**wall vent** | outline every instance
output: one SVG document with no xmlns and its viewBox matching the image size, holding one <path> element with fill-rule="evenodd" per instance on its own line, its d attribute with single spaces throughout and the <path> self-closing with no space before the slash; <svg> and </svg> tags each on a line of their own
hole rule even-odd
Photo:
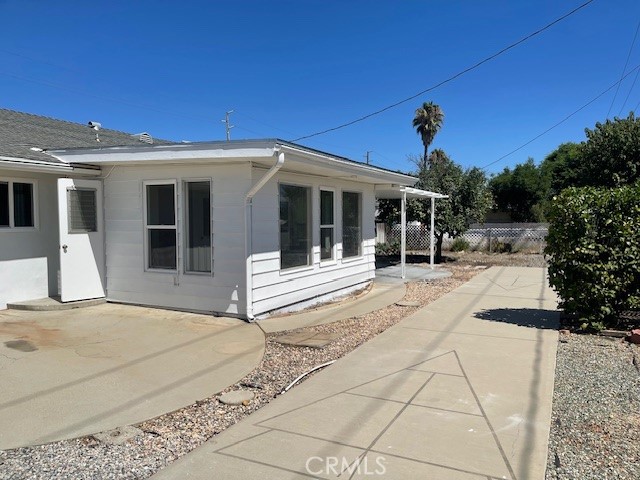
<svg viewBox="0 0 640 480">
<path fill-rule="evenodd" d="M 139 134 L 133 135 L 138 138 L 138 140 L 144 143 L 150 144 L 154 144 L 153 139 L 151 135 L 146 132 L 144 132 Z"/>
</svg>

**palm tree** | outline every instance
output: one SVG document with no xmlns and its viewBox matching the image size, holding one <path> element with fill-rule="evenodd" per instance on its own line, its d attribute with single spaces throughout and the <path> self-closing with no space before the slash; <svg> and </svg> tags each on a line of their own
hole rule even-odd
<svg viewBox="0 0 640 480">
<path fill-rule="evenodd" d="M 435 136 L 443 125 L 444 115 L 439 105 L 429 102 L 424 102 L 422 106 L 416 110 L 412 125 L 416 128 L 417 133 L 421 136 L 422 142 L 424 146 L 424 155 L 420 167 L 421 171 L 426 169 L 428 156 L 427 155 L 428 147 L 433 141 Z"/>
</svg>

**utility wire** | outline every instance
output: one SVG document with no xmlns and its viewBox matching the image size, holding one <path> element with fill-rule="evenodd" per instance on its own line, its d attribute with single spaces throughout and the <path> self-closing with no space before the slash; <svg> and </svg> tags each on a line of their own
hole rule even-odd
<svg viewBox="0 0 640 480">
<path fill-rule="evenodd" d="M 621 115 L 624 108 L 635 85 L 638 78 L 638 74 L 640 73 L 640 70 L 638 70 L 635 76 L 631 86 L 626 96 L 622 106 L 618 112 L 618 116 L 620 116 Z M 636 38 L 640 29 L 640 20 L 636 29 L 636 30 L 632 44 L 629 54 L 630 55 L 636 40 Z"/>
<path fill-rule="evenodd" d="M 627 56 L 623 70 L 621 74 L 621 80 L 625 74 L 632 51 L 637 37 L 638 31 L 640 28 L 640 21 L 637 27 Z M 618 92 L 620 87 L 621 81 L 620 81 L 617 86 L 616 91 L 613 98 L 606 116 L 606 118 L 609 118 L 609 115 L 617 97 Z M 624 104 L 623 106 L 622 108 L 624 108 Z M 635 80 L 634 83 L 635 85 Z"/>
<path fill-rule="evenodd" d="M 624 79 L 640 68 L 640 64 L 639 64 L 627 73 L 619 80 L 585 104 L 573 112 L 571 113 L 555 124 L 542 132 L 530 140 L 494 161 L 489 163 L 480 169 L 484 170 L 493 165 L 510 156 L 557 127 L 599 99 L 621 83 Z M 640 106 L 640 101 L 638 105 Z"/>
<path fill-rule="evenodd" d="M 360 122 L 389 110 L 423 95 L 440 87 L 460 77 L 503 54 L 521 44 L 538 35 L 582 9 L 595 0 L 589 0 L 567 13 L 541 28 L 515 42 L 469 67 L 436 84 L 421 91 L 411 96 L 368 114 L 351 121 L 344 123 L 334 127 L 296 138 L 293 142 L 321 135 L 347 127 Z"/>
</svg>

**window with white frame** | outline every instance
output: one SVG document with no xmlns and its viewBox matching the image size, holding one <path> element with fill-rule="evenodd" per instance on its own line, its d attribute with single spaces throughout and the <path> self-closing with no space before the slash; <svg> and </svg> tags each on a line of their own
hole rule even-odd
<svg viewBox="0 0 640 480">
<path fill-rule="evenodd" d="M 0 179 L 0 227 L 10 228 L 35 227 L 36 223 L 35 200 L 36 196 L 35 181 L 20 179 Z"/>
<path fill-rule="evenodd" d="M 322 189 L 320 191 L 320 255 L 321 261 L 329 261 L 335 259 L 334 249 L 335 241 L 334 199 L 334 192 L 330 190 Z"/>
<path fill-rule="evenodd" d="M 280 257 L 281 269 L 286 269 L 311 265 L 311 188 L 303 186 L 279 184 L 280 226 Z"/>
<path fill-rule="evenodd" d="M 342 258 L 357 257 L 362 255 L 362 194 L 358 192 L 342 192 Z"/>
<path fill-rule="evenodd" d="M 169 270 L 177 270 L 177 236 L 176 213 L 176 182 L 145 182 L 145 191 L 146 206 L 145 213 L 145 222 L 147 253 L 147 265 L 148 269 Z"/>
<path fill-rule="evenodd" d="M 186 233 L 185 238 L 186 242 L 185 249 L 185 273 L 211 273 L 212 269 L 211 234 L 211 182 L 207 180 L 184 181 L 185 199 L 185 214 L 186 220 L 185 225 Z"/>
</svg>

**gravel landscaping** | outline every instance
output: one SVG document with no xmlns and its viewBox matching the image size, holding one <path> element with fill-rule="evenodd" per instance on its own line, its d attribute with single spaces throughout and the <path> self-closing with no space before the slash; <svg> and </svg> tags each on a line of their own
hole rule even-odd
<svg viewBox="0 0 640 480">
<path fill-rule="evenodd" d="M 134 437 L 119 444 L 114 433 L 114 444 L 106 443 L 90 436 L 38 446 L 0 451 L 0 480 L 57 478 L 90 479 L 141 479 L 149 476 L 261 407 L 279 395 L 281 391 L 299 375 L 320 364 L 343 356 L 415 311 L 418 307 L 392 305 L 371 313 L 329 324 L 290 331 L 309 331 L 328 334 L 337 333 L 339 337 L 322 349 L 285 345 L 275 342 L 274 337 L 280 336 L 283 332 L 267 335 L 265 355 L 257 368 L 236 384 L 217 394 L 176 411 L 136 425 L 139 430 Z M 409 283 L 404 300 L 426 305 L 466 282 L 481 270 L 455 264 L 446 266 L 454 274 L 447 278 L 426 282 Z M 224 405 L 219 400 L 220 394 L 239 389 L 252 391 L 256 396 L 245 405 Z"/>
<path fill-rule="evenodd" d="M 640 374 L 638 369 L 640 358 L 640 348 L 623 340 L 593 335 L 562 334 L 558 346 L 552 419 L 546 480 L 606 480 L 610 479 L 633 480 L 640 478 Z"/>
</svg>

